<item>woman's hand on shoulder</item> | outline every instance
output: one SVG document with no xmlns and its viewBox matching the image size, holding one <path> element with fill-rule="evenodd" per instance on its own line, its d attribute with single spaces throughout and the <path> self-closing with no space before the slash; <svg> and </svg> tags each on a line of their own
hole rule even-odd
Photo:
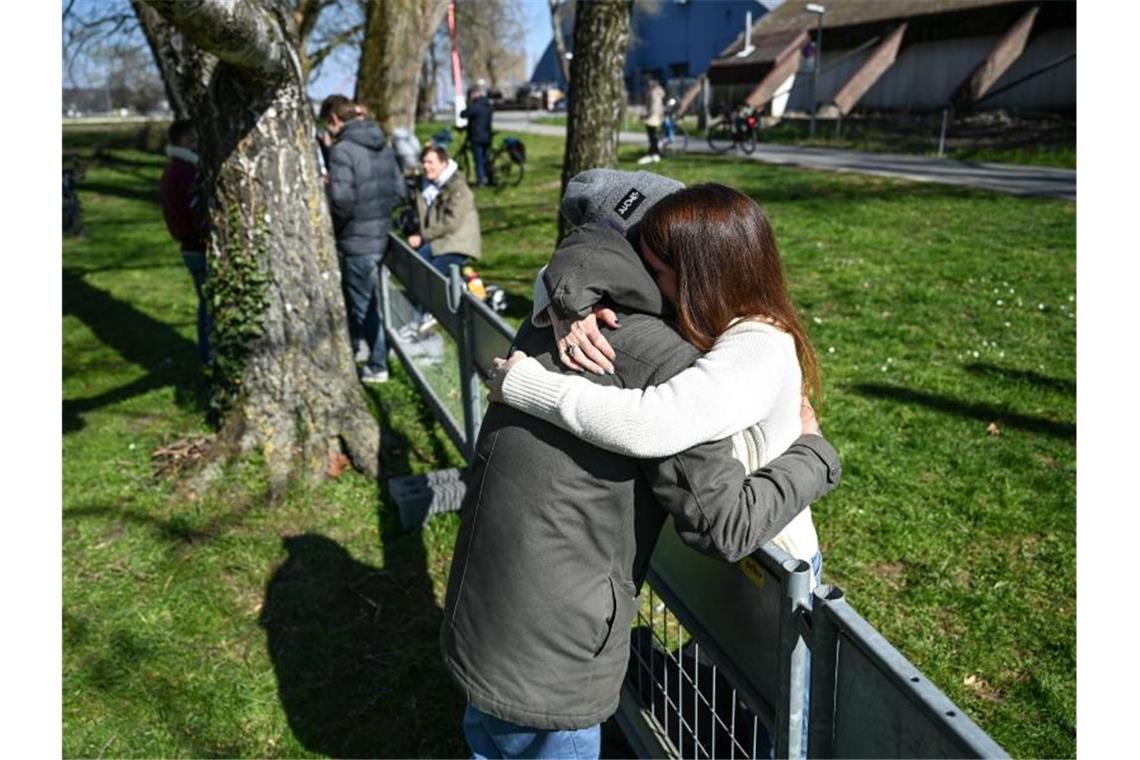
<svg viewBox="0 0 1140 760">
<path fill-rule="evenodd" d="M 495 367 L 491 371 L 487 379 L 488 397 L 491 402 L 503 403 L 504 399 L 502 393 L 502 386 L 510 369 L 528 357 L 523 351 L 515 351 L 508 359 L 494 358 Z"/>
<path fill-rule="evenodd" d="M 597 326 L 599 321 L 614 329 L 620 328 L 616 313 L 610 308 L 596 308 L 594 312 L 576 321 L 562 318 L 550 307 L 548 311 L 557 344 L 560 360 L 565 367 L 578 371 L 586 370 L 599 374 L 614 373 L 614 366 L 612 361 L 617 355 Z"/>
<path fill-rule="evenodd" d="M 801 422 L 803 435 L 821 435 L 821 430 L 812 405 L 806 395 L 802 396 L 801 409 Z"/>
</svg>

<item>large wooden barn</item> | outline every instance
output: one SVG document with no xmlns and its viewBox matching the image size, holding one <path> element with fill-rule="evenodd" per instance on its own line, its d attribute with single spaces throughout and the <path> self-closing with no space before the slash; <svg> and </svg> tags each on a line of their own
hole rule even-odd
<svg viewBox="0 0 1140 760">
<path fill-rule="evenodd" d="M 1005 108 L 1031 112 L 1075 112 L 1076 102 L 1076 3 L 1071 1 L 975 0 L 789 0 L 760 19 L 710 63 L 708 75 L 713 102 L 722 105 L 749 104 L 778 116 L 785 111 L 810 112 L 814 102 L 821 114 L 848 114 L 854 109 L 894 111 L 932 111 L 953 104 L 956 111 Z M 813 86 L 815 58 L 822 42 L 818 83 Z"/>
</svg>

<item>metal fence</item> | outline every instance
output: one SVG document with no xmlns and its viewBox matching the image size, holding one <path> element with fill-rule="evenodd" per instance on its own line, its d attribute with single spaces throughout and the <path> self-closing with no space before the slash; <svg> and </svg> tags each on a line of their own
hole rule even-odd
<svg viewBox="0 0 1140 760">
<path fill-rule="evenodd" d="M 686 548 L 667 522 L 652 559 L 631 641 L 630 662 L 616 719 L 638 757 L 757 758 L 798 756 L 807 720 L 808 750 L 812 757 L 1007 757 L 1006 753 L 845 602 L 841 590 L 827 584 L 810 591 L 811 567 L 770 544 L 735 565 L 710 558 Z M 454 443 L 470 461 L 482 414 L 483 381 L 497 356 L 506 356 L 515 331 L 495 313 L 467 291 L 456 269 L 445 277 L 393 235 L 381 274 L 381 300 L 388 340 Z M 464 491 L 458 469 L 388 481 L 405 527 L 417 527 L 432 513 L 458 509 Z M 434 314 L 444 334 L 421 335 L 417 329 L 417 303 Z M 811 704 L 806 717 L 803 702 L 809 664 Z"/>
</svg>

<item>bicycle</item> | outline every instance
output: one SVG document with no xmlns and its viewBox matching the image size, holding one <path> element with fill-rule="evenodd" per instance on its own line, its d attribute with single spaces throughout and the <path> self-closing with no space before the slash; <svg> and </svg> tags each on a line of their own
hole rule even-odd
<svg viewBox="0 0 1140 760">
<path fill-rule="evenodd" d="M 676 100 L 670 98 L 662 124 L 663 137 L 658 143 L 660 152 L 670 156 L 683 153 L 687 150 L 688 135 L 676 113 Z"/>
<path fill-rule="evenodd" d="M 738 146 L 745 154 L 752 154 L 755 149 L 760 120 L 757 111 L 749 106 L 743 105 L 718 118 L 710 124 L 707 130 L 707 140 L 710 147 L 715 153 L 720 154 Z"/>
<path fill-rule="evenodd" d="M 508 136 L 502 139 L 499 145 L 492 144 L 487 157 L 486 169 L 488 182 L 495 186 L 518 186 L 524 177 L 526 158 L 525 145 L 515 137 Z M 476 180 L 475 164 L 473 149 L 465 135 L 464 140 L 454 157 L 469 185 L 474 185 Z"/>
</svg>

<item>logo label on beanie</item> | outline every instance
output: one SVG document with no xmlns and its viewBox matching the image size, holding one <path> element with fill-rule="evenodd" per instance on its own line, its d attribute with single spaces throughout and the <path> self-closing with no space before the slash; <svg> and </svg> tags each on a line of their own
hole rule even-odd
<svg viewBox="0 0 1140 760">
<path fill-rule="evenodd" d="M 628 221 L 632 215 L 645 199 L 645 194 L 636 189 L 631 189 L 620 201 L 614 210 L 623 220 Z"/>
</svg>

